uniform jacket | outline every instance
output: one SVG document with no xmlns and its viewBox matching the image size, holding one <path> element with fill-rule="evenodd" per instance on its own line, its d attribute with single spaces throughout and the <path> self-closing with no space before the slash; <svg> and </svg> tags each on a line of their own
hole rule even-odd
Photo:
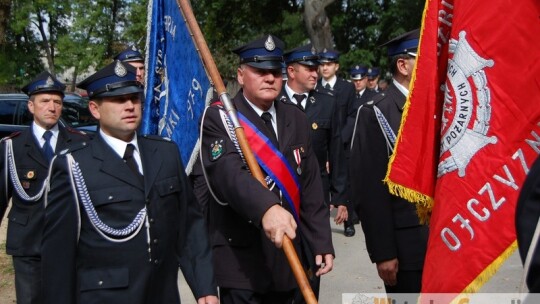
<svg viewBox="0 0 540 304">
<path fill-rule="evenodd" d="M 101 220 L 107 225 L 118 229 L 123 228 L 132 222 L 138 212 L 146 206 L 149 231 L 145 225 L 130 241 L 119 243 L 111 242 L 100 235 L 89 221 L 89 217 L 83 207 L 77 208 L 69 179 L 65 154 L 60 156 L 52 164 L 51 188 L 47 201 L 42 249 L 44 303 L 112 303 L 116 304 L 161 303 L 180 303 L 177 282 L 177 276 L 179 264 L 196 298 L 204 295 L 215 294 L 210 251 L 205 227 L 201 212 L 186 178 L 177 146 L 173 143 L 159 138 L 137 137 L 144 175 L 144 184 L 100 136 L 96 136 L 92 141 L 72 148 L 70 152 L 79 166 L 93 206 Z M 77 239 L 79 214 L 81 222 L 79 239 Z"/>
<path fill-rule="evenodd" d="M 330 205 L 330 192 L 332 196 L 331 202 L 337 205 L 343 205 L 347 201 L 346 194 L 347 170 L 344 158 L 344 151 L 339 128 L 339 119 L 336 105 L 336 99 L 332 93 L 327 91 L 311 90 L 307 99 L 305 111 L 308 118 L 308 122 L 311 130 L 312 146 L 317 158 L 323 186 L 326 203 Z M 292 103 L 283 87 L 280 99 L 284 99 L 288 102 Z M 326 164 L 329 160 L 330 166 L 330 175 L 327 171 Z"/>
<path fill-rule="evenodd" d="M 351 191 L 357 205 L 357 213 L 360 218 L 366 241 L 367 250 L 373 263 L 398 258 L 400 270 L 422 270 L 426 250 L 428 231 L 427 226 L 420 225 L 414 205 L 396 196 L 391 195 L 386 185 L 382 182 L 386 173 L 391 152 L 387 148 L 386 142 L 373 110 L 373 105 L 377 106 L 387 119 L 393 131 L 397 134 L 406 98 L 393 83 L 388 89 L 375 97 L 374 103 L 365 105 L 360 111 L 357 117 L 358 121 L 351 153 Z"/>
<path fill-rule="evenodd" d="M 355 89 L 354 84 L 338 76 L 333 88 L 329 91 L 333 92 L 336 97 L 337 102 L 338 106 L 339 119 L 340 123 L 340 130 L 342 130 L 345 126 L 347 115 L 351 109 L 354 103 L 355 95 Z M 322 85 L 322 79 L 318 80 L 317 88 L 326 90 Z"/>
<path fill-rule="evenodd" d="M 270 290 L 291 290 L 297 286 L 283 251 L 276 248 L 265 235 L 260 222 L 264 214 L 272 205 L 280 202 L 278 191 L 273 192 L 265 188 L 250 174 L 231 140 L 223 124 L 218 107 L 213 106 L 208 109 L 203 121 L 202 154 L 202 162 L 207 173 L 210 186 L 221 203 L 212 199 L 209 205 L 209 231 L 215 259 L 216 278 L 219 286 L 264 292 Z M 301 174 L 297 175 L 301 188 L 300 221 L 297 230 L 297 236 L 293 241 L 301 259 L 304 255 L 301 238 L 310 246 L 314 254 L 333 254 L 328 208 L 324 204 L 321 181 L 316 157 L 311 145 L 310 130 L 306 116 L 297 106 L 287 102 L 276 100 L 274 104 L 276 109 L 279 149 L 293 169 L 298 168 L 292 151 L 299 149 L 301 157 Z M 270 135 L 265 126 L 264 122 L 248 104 L 240 91 L 233 101 L 237 110 L 268 136 Z M 211 155 L 211 151 L 216 144 L 220 144 L 221 154 L 217 157 Z M 283 207 L 290 211 L 290 205 L 283 199 Z"/>
<path fill-rule="evenodd" d="M 374 95 L 377 95 L 375 91 L 366 88 L 361 96 L 355 95 L 354 101 L 351 108 L 349 110 L 343 132 L 343 138 L 342 138 L 346 148 L 345 149 L 347 156 L 350 149 L 350 142 L 351 140 L 357 113 L 359 107 L 367 102 L 373 100 Z"/>
<path fill-rule="evenodd" d="M 522 262 L 525 262 L 533 238 L 540 214 L 540 202 L 538 194 L 540 190 L 540 158 L 537 158 L 530 170 L 524 183 L 518 199 L 515 218 L 517 238 L 517 241 Z M 531 293 L 540 293 L 540 247 L 537 247 L 532 257 L 528 274 L 526 281 L 528 288 Z"/>
<path fill-rule="evenodd" d="M 0 222 L 8 206 L 9 198 L 12 198 L 12 206 L 7 218 L 8 222 L 6 248 L 7 254 L 15 256 L 32 256 L 39 257 L 43 225 L 43 198 L 35 202 L 24 201 L 14 190 L 9 173 L 8 167 L 5 162 L 6 146 L 3 141 L 0 147 L 1 154 L 0 161 Z M 42 151 L 41 147 L 34 135 L 30 126 L 27 130 L 11 135 L 17 175 L 24 189 L 29 196 L 34 196 L 39 192 L 48 173 L 48 162 Z M 83 141 L 88 139 L 86 135 L 73 129 L 59 126 L 59 134 L 55 151 L 58 152 L 64 149 L 69 145 L 79 141 Z M 6 172 L 8 177 L 6 190 Z"/>
</svg>

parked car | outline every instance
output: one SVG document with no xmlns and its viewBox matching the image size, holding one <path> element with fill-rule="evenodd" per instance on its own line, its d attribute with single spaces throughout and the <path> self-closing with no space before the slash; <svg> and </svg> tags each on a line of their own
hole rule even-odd
<svg viewBox="0 0 540 304">
<path fill-rule="evenodd" d="M 29 127 L 33 120 L 33 116 L 29 111 L 27 107 L 28 95 L 20 93 L 14 93 L 12 94 L 0 94 L 0 138 L 4 137 L 16 131 L 21 131 Z M 87 102 L 84 98 L 74 94 L 67 94 L 64 99 L 62 115 L 59 123 L 64 126 L 69 126 L 84 131 L 96 132 L 97 128 L 97 121 L 94 120 L 87 107 Z"/>
</svg>

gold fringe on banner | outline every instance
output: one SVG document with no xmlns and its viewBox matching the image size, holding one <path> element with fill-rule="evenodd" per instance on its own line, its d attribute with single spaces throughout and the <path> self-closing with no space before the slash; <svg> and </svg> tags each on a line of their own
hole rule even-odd
<svg viewBox="0 0 540 304">
<path fill-rule="evenodd" d="M 517 248 L 517 241 L 514 241 L 508 248 L 487 267 L 461 292 L 464 293 L 474 293 L 478 291 L 498 270 L 502 265 L 514 252 Z"/>
<path fill-rule="evenodd" d="M 399 144 L 402 139 L 402 135 L 403 127 L 407 119 L 409 112 L 411 94 L 408 95 L 403 111 L 402 118 L 395 145 L 394 152 L 391 156 L 387 172 L 383 182 L 387 184 L 390 193 L 400 197 L 416 205 L 417 213 L 421 223 L 429 223 L 429 220 L 434 202 L 433 198 L 426 194 L 417 191 L 394 182 L 389 179 L 390 172 L 398 149 Z M 428 0 L 426 2 L 423 13 L 417 59 L 421 57 L 421 48 L 426 16 L 428 8 Z M 416 65 L 412 75 L 410 91 L 412 94 L 416 80 L 416 75 L 418 66 Z M 437 178 L 433 176 L 428 178 Z"/>
</svg>

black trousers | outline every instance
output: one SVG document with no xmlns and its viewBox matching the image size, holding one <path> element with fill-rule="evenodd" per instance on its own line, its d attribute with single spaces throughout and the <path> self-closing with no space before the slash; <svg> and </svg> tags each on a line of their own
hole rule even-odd
<svg viewBox="0 0 540 304">
<path fill-rule="evenodd" d="M 249 290 L 242 289 L 220 288 L 220 303 L 223 304 L 293 304 L 296 302 L 294 300 L 295 290 L 288 291 L 284 292 L 279 292 L 273 291 L 265 293 L 257 293 L 253 291 Z"/>
<path fill-rule="evenodd" d="M 20 304 L 36 304 L 41 303 L 41 257 L 23 257 L 13 256 L 13 264 L 15 272 L 15 283 L 17 303 Z"/>
</svg>

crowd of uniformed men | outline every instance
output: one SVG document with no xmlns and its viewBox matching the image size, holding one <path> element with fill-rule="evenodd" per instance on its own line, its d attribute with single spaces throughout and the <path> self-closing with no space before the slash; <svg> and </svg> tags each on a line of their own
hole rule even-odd
<svg viewBox="0 0 540 304">
<path fill-rule="evenodd" d="M 140 123 L 144 73 L 144 59 L 139 51 L 130 47 L 118 55 L 113 62 L 76 85 L 87 92 L 90 112 L 99 122 L 98 133 L 89 135 L 59 124 L 65 86 L 52 75 L 44 71 L 22 89 L 29 96 L 28 107 L 35 119 L 29 129 L 13 134 L 1 141 L 0 214 L 2 218 L 11 200 L 11 209 L 8 215 L 7 253 L 13 256 L 17 303 L 179 303 L 177 272 L 179 266 L 199 303 L 304 303 L 303 298 L 282 248 L 285 236 L 291 240 L 314 291 L 318 296 L 320 276 L 333 270 L 334 253 L 330 227 L 330 210 L 337 209 L 334 221 L 338 224 L 344 223 L 344 235 L 353 237 L 355 220 L 361 222 L 368 250 L 388 293 L 419 292 L 428 228 L 419 223 L 413 205 L 390 194 L 382 182 L 393 147 L 416 58 L 419 34 L 415 29 L 386 43 L 391 64 L 392 79 L 379 81 L 380 69 L 359 64 L 350 68 L 350 79 L 338 78 L 339 52 L 332 50 L 316 50 L 309 44 L 286 51 L 280 38 L 267 35 L 234 49 L 239 58 L 237 80 L 241 88 L 232 101 L 254 154 L 265 176 L 265 185 L 253 178 L 235 135 L 231 120 L 220 101 L 211 104 L 201 119 L 201 153 L 190 177 L 185 176 L 177 145 L 157 136 L 143 136 L 137 132 Z"/>
</svg>

